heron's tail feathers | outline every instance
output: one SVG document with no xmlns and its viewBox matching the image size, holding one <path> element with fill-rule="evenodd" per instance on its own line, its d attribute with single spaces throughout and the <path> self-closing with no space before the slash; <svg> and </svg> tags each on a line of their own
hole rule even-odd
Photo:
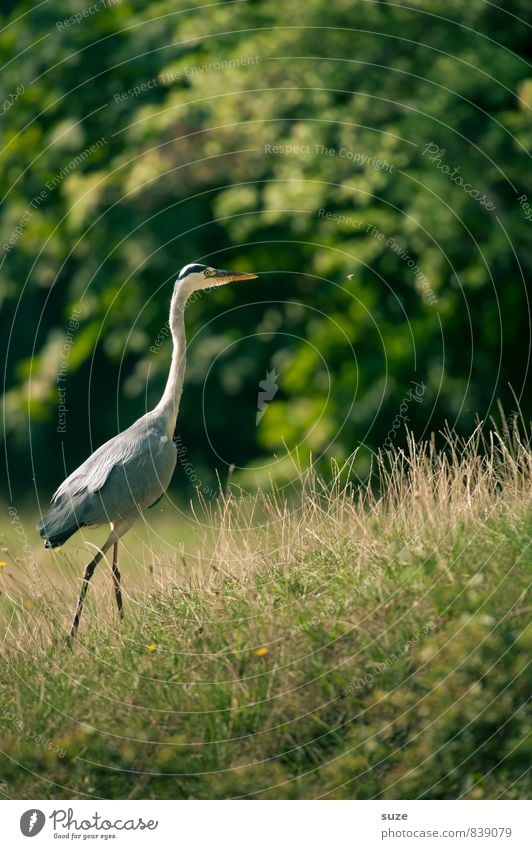
<svg viewBox="0 0 532 849">
<path fill-rule="evenodd" d="M 59 547 L 65 543 L 79 528 L 85 525 L 75 514 L 72 510 L 67 509 L 63 506 L 54 504 L 41 520 L 37 526 L 40 535 L 45 541 L 45 548 L 54 549 Z"/>
</svg>

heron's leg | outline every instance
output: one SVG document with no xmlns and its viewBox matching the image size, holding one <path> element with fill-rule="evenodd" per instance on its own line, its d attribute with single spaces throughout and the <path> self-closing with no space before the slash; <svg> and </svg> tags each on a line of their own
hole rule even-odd
<svg viewBox="0 0 532 849">
<path fill-rule="evenodd" d="M 123 603 L 120 583 L 121 575 L 117 563 L 118 540 L 113 547 L 112 572 L 115 596 L 120 619 L 123 619 Z"/>
<path fill-rule="evenodd" d="M 69 634 L 70 637 L 74 637 L 77 632 L 85 598 L 88 589 L 88 585 L 97 565 L 103 556 L 103 552 L 101 549 L 85 568 L 83 576 L 83 580 L 74 616 Z"/>
<path fill-rule="evenodd" d="M 82 585 L 75 613 L 69 635 L 72 638 L 76 636 L 77 631 L 89 582 L 99 562 L 111 546 L 117 544 L 120 538 L 131 526 L 136 517 L 131 517 L 119 521 L 113 524 L 111 532 L 105 543 L 86 567 L 84 572 Z M 112 558 L 115 560 L 116 556 Z"/>
</svg>

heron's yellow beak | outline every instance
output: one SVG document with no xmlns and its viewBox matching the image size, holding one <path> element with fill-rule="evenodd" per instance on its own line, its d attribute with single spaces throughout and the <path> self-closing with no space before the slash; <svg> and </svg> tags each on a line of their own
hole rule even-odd
<svg viewBox="0 0 532 849">
<path fill-rule="evenodd" d="M 226 270 L 217 270 L 215 275 L 213 275 L 214 281 L 216 284 L 223 285 L 232 282 L 243 280 L 254 279 L 258 277 L 258 275 L 250 273 Z"/>
</svg>

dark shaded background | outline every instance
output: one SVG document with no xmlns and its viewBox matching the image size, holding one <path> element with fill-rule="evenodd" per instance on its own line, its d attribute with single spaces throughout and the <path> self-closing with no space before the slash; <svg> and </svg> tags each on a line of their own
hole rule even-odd
<svg viewBox="0 0 532 849">
<path fill-rule="evenodd" d="M 388 442 L 404 444 L 406 422 L 421 438 L 449 423 L 465 434 L 501 400 L 510 417 L 520 404 L 527 417 L 531 399 L 524 394 L 529 357 L 530 317 L 526 289 L 530 276 L 532 226 L 530 157 L 532 101 L 531 41 L 525 0 L 498 9 L 487 3 L 432 0 L 424 4 L 310 0 L 222 3 L 216 5 L 125 2 L 111 6 L 78 1 L 39 6 L 26 2 L 4 4 L 1 19 L 2 232 L 0 282 L 5 400 L 3 427 L 11 497 L 26 496 L 35 484 L 46 494 L 94 448 L 155 403 L 162 390 L 170 355 L 169 342 L 155 343 L 165 323 L 173 282 L 181 265 L 193 261 L 262 272 L 260 280 L 201 296 L 188 308 L 189 364 L 178 428 L 190 467 L 177 469 L 176 487 L 185 497 L 198 482 L 208 493 L 232 463 L 242 483 L 264 483 L 270 473 L 281 480 L 290 475 L 291 457 L 343 460 L 361 443 L 356 471 L 366 474 L 371 451 Z M 80 324 L 73 329 L 64 383 L 57 381 L 73 310 Z M 259 382 L 266 380 L 274 396 L 256 426 Z M 59 386 L 66 398 L 65 432 L 58 432 Z M 411 400 L 413 381 L 424 387 L 420 402 Z M 459 174 L 477 198 L 456 183 Z M 299 146 L 288 154 L 271 146 Z"/>
</svg>

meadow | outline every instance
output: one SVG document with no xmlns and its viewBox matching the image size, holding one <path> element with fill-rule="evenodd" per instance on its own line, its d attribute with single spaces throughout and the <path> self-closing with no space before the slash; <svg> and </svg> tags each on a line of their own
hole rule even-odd
<svg viewBox="0 0 532 849">
<path fill-rule="evenodd" d="M 170 502 L 124 539 L 128 550 L 122 561 L 127 616 L 121 626 L 115 614 L 108 564 L 96 573 L 76 643 L 64 638 L 79 582 L 86 544 L 77 536 L 56 556 L 37 549 L 22 555 L 11 525 L 6 528 L 0 573 L 3 644 L 0 696 L 3 753 L 0 789 L 7 798 L 326 798 L 347 799 L 524 798 L 531 791 L 527 773 L 532 756 L 525 709 L 531 691 L 529 605 L 532 458 L 525 438 L 514 424 L 501 432 L 479 430 L 465 442 L 449 434 L 443 448 L 410 440 L 407 451 L 389 451 L 375 458 L 369 481 L 357 484 L 348 462 L 326 481 L 299 467 L 292 488 L 264 490 L 250 497 L 233 487 L 212 503 L 199 503 L 187 520 L 173 517 Z"/>
</svg>

